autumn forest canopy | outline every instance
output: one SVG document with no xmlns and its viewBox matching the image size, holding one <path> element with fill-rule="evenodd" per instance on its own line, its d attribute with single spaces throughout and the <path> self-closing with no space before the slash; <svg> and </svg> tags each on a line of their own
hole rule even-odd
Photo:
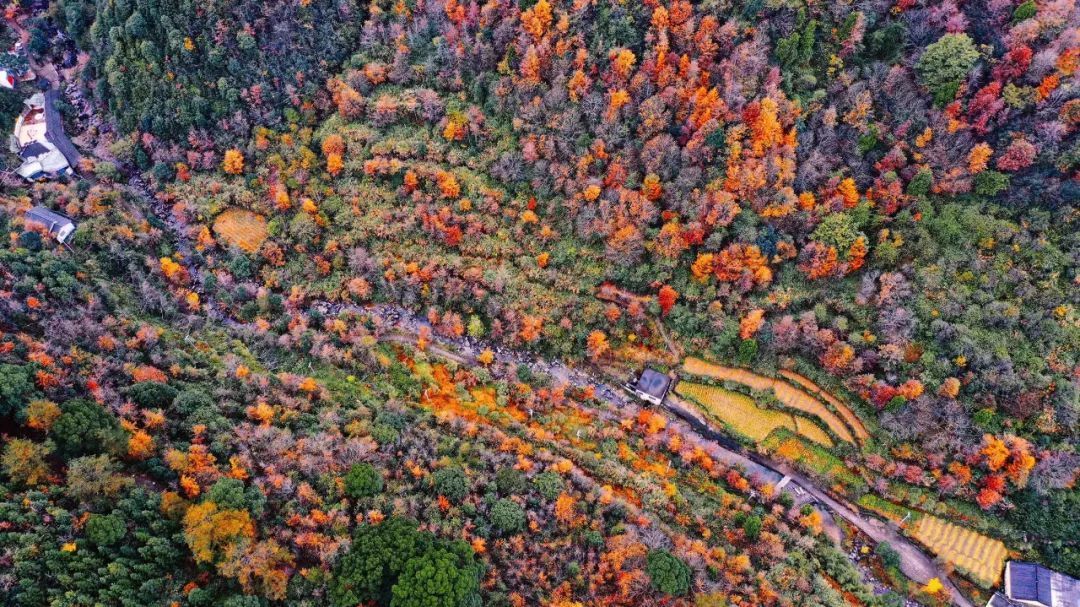
<svg viewBox="0 0 1080 607">
<path fill-rule="evenodd" d="M 642 605 L 982 605 L 998 587 L 1005 559 L 1034 561 L 1080 578 L 1080 9 L 1075 0 L 706 0 L 97 0 L 8 4 L 0 47 L 23 46 L 0 67 L 38 75 L 0 91 L 0 127 L 9 132 L 33 91 L 53 88 L 64 129 L 83 155 L 72 176 L 24 182 L 14 152 L 0 160 L 0 475 L 0 603 L 23 606 L 97 605 L 415 607 Z M 647 366 L 678 380 L 664 404 L 650 406 L 620 388 Z M 64 214 L 79 226 L 64 245 L 25 213 L 37 205 Z M 878 518 L 895 546 L 859 523 Z M 777 490 L 786 474 L 814 491 Z M 813 491 L 843 505 L 824 507 Z"/>
</svg>

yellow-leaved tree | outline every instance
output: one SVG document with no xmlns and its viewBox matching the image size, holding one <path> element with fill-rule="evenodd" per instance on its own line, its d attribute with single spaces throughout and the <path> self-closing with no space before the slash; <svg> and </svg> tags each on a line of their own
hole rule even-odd
<svg viewBox="0 0 1080 607">
<path fill-rule="evenodd" d="M 215 562 L 224 558 L 241 543 L 248 541 L 254 537 L 254 525 L 247 510 L 219 509 L 218 505 L 210 500 L 190 507 L 183 517 L 185 539 L 197 563 Z"/>
</svg>

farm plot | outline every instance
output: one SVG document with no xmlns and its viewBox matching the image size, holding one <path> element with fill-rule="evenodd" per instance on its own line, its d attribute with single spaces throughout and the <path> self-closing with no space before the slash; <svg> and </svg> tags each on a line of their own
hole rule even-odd
<svg viewBox="0 0 1080 607">
<path fill-rule="evenodd" d="M 778 373 L 783 377 L 805 389 L 812 394 L 821 398 L 833 406 L 848 425 L 853 430 L 860 441 L 864 441 L 871 436 L 862 421 L 845 403 L 819 386 L 808 378 L 796 372 L 788 370 L 782 370 Z"/>
<path fill-rule="evenodd" d="M 758 374 L 745 369 L 717 365 L 695 357 L 689 357 L 684 361 L 683 370 L 690 374 L 699 375 L 721 380 L 739 383 L 758 391 L 772 390 L 779 402 L 786 406 L 815 416 L 828 426 L 832 432 L 846 442 L 854 443 L 855 441 L 851 431 L 843 421 L 820 401 L 805 391 L 779 379 Z"/>
<path fill-rule="evenodd" d="M 216 235 L 230 245 L 235 246 L 250 254 L 258 250 L 268 235 L 266 218 L 245 209 L 231 208 L 218 215 L 213 224 L 213 228 Z"/>
<path fill-rule="evenodd" d="M 842 460 L 821 446 L 812 444 L 782 429 L 772 432 L 762 445 L 775 456 L 802 465 L 817 475 L 840 483 L 849 488 L 859 490 L 865 489 L 866 483 L 861 477 L 847 469 Z M 803 421 L 799 427 L 811 425 Z"/>
<path fill-rule="evenodd" d="M 910 528 L 911 525 L 917 524 L 921 521 L 922 514 L 905 507 L 886 500 L 873 494 L 868 493 L 860 497 L 857 502 L 860 506 L 869 510 L 906 528 Z"/>
<path fill-rule="evenodd" d="M 827 434 L 807 420 L 801 420 L 801 424 L 797 424 L 795 416 L 786 413 L 759 408 L 748 396 L 718 387 L 683 381 L 676 385 L 676 393 L 690 399 L 699 405 L 712 417 L 724 423 L 734 431 L 757 442 L 762 442 L 774 429 L 785 428 L 794 433 L 800 432 L 800 425 L 807 428 L 804 436 L 820 444 L 830 447 L 834 444 Z"/>
<path fill-rule="evenodd" d="M 1008 551 L 1001 541 L 980 534 L 974 531 L 952 524 L 933 516 L 924 516 L 915 527 L 913 536 L 943 559 L 962 569 L 975 579 L 989 585 L 993 585 L 997 583 L 1003 570 Z"/>
<path fill-rule="evenodd" d="M 827 433 L 816 424 L 805 418 L 794 416 L 794 419 L 798 434 L 803 436 L 820 444 L 833 444 L 831 439 Z"/>
</svg>

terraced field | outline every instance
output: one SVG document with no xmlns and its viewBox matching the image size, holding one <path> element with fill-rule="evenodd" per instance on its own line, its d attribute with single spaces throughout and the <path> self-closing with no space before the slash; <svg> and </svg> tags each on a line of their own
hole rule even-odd
<svg viewBox="0 0 1080 607">
<path fill-rule="evenodd" d="M 1007 550 L 1002 542 L 950 523 L 933 516 L 925 516 L 915 525 L 914 537 L 943 559 L 968 572 L 972 577 L 989 585 L 996 585 L 1002 573 L 1007 555 Z"/>
<path fill-rule="evenodd" d="M 793 416 L 797 431 L 801 435 L 820 444 L 832 445 L 833 442 L 827 433 L 816 424 L 804 418 Z"/>
<path fill-rule="evenodd" d="M 795 383 L 802 387 L 812 394 L 821 398 L 834 407 L 847 424 L 855 433 L 860 441 L 866 441 L 871 435 L 861 420 L 845 403 L 819 386 L 815 382 L 796 372 L 782 369 L 779 374 L 790 381 Z"/>
<path fill-rule="evenodd" d="M 757 442 L 764 441 L 769 434 L 778 428 L 784 428 L 800 434 L 813 441 L 828 447 L 833 446 L 833 442 L 828 435 L 814 424 L 805 419 L 797 421 L 796 417 L 787 413 L 763 409 L 757 406 L 751 398 L 745 395 L 718 387 L 684 381 L 677 383 L 676 393 L 690 399 L 702 407 L 711 416 L 729 426 L 732 430 Z"/>
<path fill-rule="evenodd" d="M 815 416 L 828 426 L 837 436 L 846 442 L 855 443 L 855 439 L 851 431 L 845 423 L 819 400 L 804 390 L 796 387 L 786 381 L 758 374 L 745 369 L 717 365 L 695 357 L 686 357 L 683 366 L 685 373 L 709 377 L 720 380 L 737 382 L 757 391 L 772 390 L 780 402 L 786 406 Z"/>
<path fill-rule="evenodd" d="M 900 505 L 887 501 L 876 495 L 868 493 L 860 497 L 857 502 L 860 506 L 869 510 L 883 517 L 899 524 L 903 523 L 909 526 L 918 523 L 922 515 L 917 512 Z"/>
<path fill-rule="evenodd" d="M 800 464 L 819 476 L 834 480 L 854 490 L 865 490 L 866 482 L 858 475 L 847 469 L 842 460 L 821 446 L 808 444 L 806 440 L 782 430 L 770 434 L 762 444 L 773 456 L 795 463 Z M 800 427 L 810 425 L 803 422 Z"/>
</svg>

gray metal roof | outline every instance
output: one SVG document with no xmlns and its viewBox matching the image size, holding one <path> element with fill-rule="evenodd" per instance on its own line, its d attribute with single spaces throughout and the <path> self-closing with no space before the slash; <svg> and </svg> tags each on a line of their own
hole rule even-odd
<svg viewBox="0 0 1080 607">
<path fill-rule="evenodd" d="M 986 606 L 987 607 L 1024 607 L 1024 605 L 1015 601 L 1009 599 L 1000 592 L 995 592 L 991 597 Z"/>
<path fill-rule="evenodd" d="M 671 382 L 671 378 L 652 369 L 645 369 L 638 380 L 636 388 L 643 393 L 648 394 L 657 398 L 663 398 L 666 394 Z"/>
<path fill-rule="evenodd" d="M 75 225 L 70 219 L 41 206 L 36 206 L 25 212 L 24 221 L 33 221 L 42 224 L 52 232 L 67 224 Z"/>
<path fill-rule="evenodd" d="M 1010 561 L 1007 566 L 1007 576 L 1006 585 L 1009 597 L 1014 600 L 1041 604 L 1050 607 L 1080 607 L 1080 581 L 1035 563 L 1016 561 Z"/>
<path fill-rule="evenodd" d="M 1047 605 L 1051 605 L 1051 601 L 1049 572 L 1043 572 L 1040 566 L 1030 563 L 1014 562 L 1010 568 L 1010 579 L 1012 598 L 1020 600 L 1035 600 Z"/>
<path fill-rule="evenodd" d="M 37 141 L 33 141 L 22 148 L 19 153 L 23 160 L 37 157 L 50 151 L 45 145 Z"/>
<path fill-rule="evenodd" d="M 79 166 L 81 155 L 65 133 L 61 117 L 55 106 L 55 102 L 58 96 L 56 89 L 50 89 L 43 97 L 46 120 L 47 124 L 46 137 L 57 148 L 67 161 L 74 170 Z"/>
</svg>

